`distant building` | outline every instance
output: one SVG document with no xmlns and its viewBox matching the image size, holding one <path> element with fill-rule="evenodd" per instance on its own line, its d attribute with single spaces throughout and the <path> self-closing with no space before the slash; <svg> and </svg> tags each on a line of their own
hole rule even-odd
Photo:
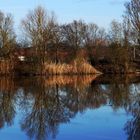
<svg viewBox="0 0 140 140">
<path fill-rule="evenodd" d="M 26 58 L 30 56 L 33 56 L 34 54 L 33 48 L 31 47 L 27 47 L 29 48 L 16 48 L 14 54 L 15 59 L 18 61 L 26 61 Z"/>
<path fill-rule="evenodd" d="M 25 56 L 18 56 L 19 61 L 25 61 Z"/>
</svg>

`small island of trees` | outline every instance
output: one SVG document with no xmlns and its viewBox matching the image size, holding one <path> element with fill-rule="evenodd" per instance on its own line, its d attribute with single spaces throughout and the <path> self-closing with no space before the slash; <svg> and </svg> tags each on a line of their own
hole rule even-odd
<svg viewBox="0 0 140 140">
<path fill-rule="evenodd" d="M 129 2 L 125 3 L 125 11 L 122 22 L 119 22 L 115 20 L 111 22 L 109 31 L 107 31 L 103 28 L 94 23 L 87 23 L 82 20 L 74 20 L 73 22 L 64 24 L 59 24 L 56 19 L 57 19 L 54 13 L 52 11 L 51 13 L 41 6 L 39 6 L 33 10 L 28 12 L 26 16 L 21 22 L 21 29 L 23 32 L 22 38 L 19 41 L 14 30 L 14 23 L 13 18 L 11 14 L 6 14 L 0 11 L 0 75 L 19 74 L 39 75 L 43 75 L 76 74 L 91 74 L 102 73 L 121 74 L 136 73 L 140 73 L 140 0 L 132 0 Z"/>
</svg>

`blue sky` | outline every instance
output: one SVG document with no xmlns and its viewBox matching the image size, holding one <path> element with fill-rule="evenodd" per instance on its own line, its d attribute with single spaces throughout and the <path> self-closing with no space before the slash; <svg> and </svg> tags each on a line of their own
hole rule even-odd
<svg viewBox="0 0 140 140">
<path fill-rule="evenodd" d="M 65 23 L 70 22 L 75 19 L 82 19 L 86 22 L 92 22 L 96 23 L 100 26 L 106 28 L 108 28 L 108 26 L 113 19 L 120 21 L 122 17 L 122 15 L 125 9 L 124 6 L 124 2 L 128 1 L 130 0 L 21 0 L 23 1 L 17 0 L 0 0 L 0 10 L 4 11 L 5 12 L 9 12 L 13 14 L 15 22 L 15 28 L 19 28 L 20 20 L 25 17 L 25 16 L 28 12 L 30 10 L 34 9 L 37 5 L 41 5 L 46 8 L 50 11 L 54 11 L 57 16 L 58 21 L 61 23 Z"/>
</svg>

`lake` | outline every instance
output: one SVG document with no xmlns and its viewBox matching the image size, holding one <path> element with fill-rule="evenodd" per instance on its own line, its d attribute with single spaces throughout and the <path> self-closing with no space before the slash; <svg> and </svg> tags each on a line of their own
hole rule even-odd
<svg viewBox="0 0 140 140">
<path fill-rule="evenodd" d="M 101 76 L 92 75 L 88 76 L 62 76 L 40 77 L 1 77 L 0 80 L 0 139 L 3 140 L 74 140 L 140 140 L 140 77 L 133 76 L 128 76 L 128 77 L 111 75 L 109 76 Z"/>
</svg>

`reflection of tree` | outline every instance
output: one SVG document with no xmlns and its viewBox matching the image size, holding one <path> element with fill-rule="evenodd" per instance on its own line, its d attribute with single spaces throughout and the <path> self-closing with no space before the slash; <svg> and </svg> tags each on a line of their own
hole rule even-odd
<svg viewBox="0 0 140 140">
<path fill-rule="evenodd" d="M 125 130 L 128 135 L 128 140 L 140 140 L 140 93 L 137 92 L 132 96 L 131 101 L 132 99 L 130 106 L 129 104 L 129 108 L 128 110 L 131 114 L 132 112 L 133 118 L 128 121 L 125 126 Z"/>
<path fill-rule="evenodd" d="M 127 112 L 132 114 L 133 116 L 133 118 L 128 121 L 125 126 L 125 130 L 128 136 L 128 139 L 131 140 L 139 140 L 140 138 L 140 95 L 138 92 L 137 88 L 140 87 L 140 85 L 129 83 L 130 82 L 129 79 L 125 78 L 120 79 L 110 78 L 105 80 L 105 84 L 103 84 L 105 86 L 105 90 L 101 92 L 103 93 L 101 94 L 105 94 L 105 92 L 107 96 L 107 100 L 109 100 L 109 105 L 111 105 L 114 110 L 115 108 L 115 110 L 120 108 L 124 108 Z M 134 82 L 139 82 L 137 78 L 135 79 L 134 77 Z M 98 85 L 102 85 L 102 82 L 101 80 L 99 84 L 98 82 Z M 132 89 L 132 85 L 134 86 Z M 131 81 L 133 80 L 131 79 L 130 79 Z"/>
<path fill-rule="evenodd" d="M 100 79 L 96 81 L 98 81 L 98 85 L 102 86 L 104 87 L 104 91 L 102 88 L 102 93 L 106 93 L 106 97 L 107 95 L 109 105 L 111 105 L 114 110 L 115 108 L 115 110 L 122 107 L 126 109 L 127 109 L 127 108 L 130 103 L 130 91 L 129 86 L 130 88 L 130 83 L 129 83 L 131 79 L 127 77 L 123 77 L 119 76 L 120 77 L 115 76 L 117 77 L 104 77 L 98 78 Z"/>
<path fill-rule="evenodd" d="M 139 114 L 135 114 L 133 117 L 133 119 L 131 119 L 131 120 L 127 122 L 125 129 L 128 135 L 128 140 L 140 140 L 140 111 Z"/>
<path fill-rule="evenodd" d="M 0 83 L 0 128 L 4 127 L 5 123 L 10 126 L 13 124 L 13 120 L 15 115 L 14 98 L 14 83 L 10 80 L 12 79 L 5 78 L 1 78 Z"/>
<path fill-rule="evenodd" d="M 121 83 L 114 81 L 113 83 L 107 84 L 97 84 L 93 82 L 92 83 L 91 85 L 82 84 L 82 86 L 77 82 L 73 84 L 71 83 L 66 82 L 66 85 L 64 85 L 64 81 L 60 86 L 58 82 L 54 82 L 54 76 L 52 82 L 50 78 L 48 82 L 44 79 L 41 79 L 37 82 L 31 84 L 35 86 L 30 91 L 30 94 L 27 93 L 24 93 L 25 97 L 26 96 L 25 100 L 31 102 L 32 102 L 32 106 L 30 110 L 23 116 L 26 116 L 22 119 L 21 124 L 22 130 L 26 131 L 26 132 L 31 138 L 35 137 L 40 140 L 47 138 L 45 137 L 50 134 L 55 137 L 58 131 L 58 128 L 61 123 L 65 123 L 70 121 L 71 118 L 75 116 L 77 112 L 83 112 L 85 109 L 90 108 L 98 108 L 103 105 L 109 104 L 113 106 L 114 109 L 125 107 L 126 109 L 130 101 L 129 98 L 129 86 L 126 84 Z M 33 98 L 32 101 L 30 95 L 31 93 Z M 57 81 L 59 81 L 58 78 Z M 25 92 L 27 91 L 26 89 Z"/>
<path fill-rule="evenodd" d="M 121 107 L 128 108 L 126 107 L 130 104 L 129 103 L 130 98 L 129 100 L 129 94 L 128 85 L 124 84 L 123 84 L 114 83 L 110 85 L 110 95 L 109 93 L 110 98 L 109 96 L 110 102 L 110 106 L 111 104 L 113 108 L 116 109 Z"/>
<path fill-rule="evenodd" d="M 91 86 L 88 90 L 88 94 L 89 93 L 87 97 L 87 99 L 89 102 L 89 104 L 90 102 L 89 107 L 95 108 L 99 108 L 102 104 L 103 105 L 107 104 L 107 99 L 106 92 L 102 89 L 101 85 L 97 84 L 93 84 L 93 82 Z"/>
<path fill-rule="evenodd" d="M 45 139 L 46 135 L 51 134 L 52 134 L 53 137 L 55 137 L 57 133 L 59 124 L 64 122 L 68 122 L 70 118 L 74 116 L 74 113 L 69 110 L 69 109 L 65 107 L 64 102 L 64 98 L 60 95 L 61 89 L 60 89 L 57 84 L 55 87 L 45 88 L 42 83 L 41 87 L 35 90 L 37 91 L 33 93 L 34 95 L 34 102 L 32 106 L 32 109 L 26 115 L 25 113 L 25 118 L 23 119 L 21 124 L 22 130 L 26 131 L 28 135 L 32 138 L 32 137 L 36 137 L 37 140 L 41 140 Z"/>
<path fill-rule="evenodd" d="M 82 112 L 87 108 L 97 108 L 106 103 L 106 97 L 104 95 L 106 94 L 102 94 L 101 90 L 99 85 L 96 85 L 92 86 L 88 86 L 83 88 L 83 87 L 81 88 L 77 87 L 73 88 L 68 86 L 67 88 L 66 86 L 67 98 L 66 97 L 65 102 L 68 107 L 69 108 L 73 111 L 77 113 L 78 111 Z"/>
<path fill-rule="evenodd" d="M 22 130 L 26 132 L 28 136 L 32 139 L 43 140 L 50 136 L 54 137 L 57 135 L 59 126 L 62 123 L 67 123 L 72 118 L 79 112 L 83 112 L 88 108 L 94 109 L 98 108 L 102 106 L 109 105 L 115 110 L 120 108 L 124 108 L 128 112 L 133 113 L 133 119 L 127 122 L 125 130 L 129 136 L 129 139 L 139 139 L 140 121 L 140 99 L 137 93 L 131 94 L 132 88 L 129 83 L 129 80 L 122 81 L 115 79 L 100 79 L 95 79 L 90 76 L 86 77 L 72 77 L 64 76 L 64 80 L 62 76 L 60 77 L 38 78 L 30 78 L 16 79 L 15 81 L 11 80 L 5 78 L 5 80 L 0 80 L 0 127 L 2 127 L 6 124 L 10 125 L 13 123 L 13 119 L 15 115 L 15 105 L 22 110 L 22 114 L 24 111 L 23 117 L 20 122 Z M 92 78 L 94 80 L 91 82 Z"/>
<path fill-rule="evenodd" d="M 45 139 L 45 138 L 47 134 L 51 134 L 55 137 L 57 133 L 58 129 L 60 123 L 69 122 L 70 118 L 74 117 L 77 112 L 83 110 L 88 106 L 86 105 L 90 106 L 90 103 L 87 103 L 87 98 L 91 98 L 89 94 L 88 96 L 88 88 L 90 88 L 86 85 L 86 86 L 77 85 L 77 83 L 79 80 L 75 77 L 74 77 L 71 82 L 70 79 L 65 79 L 68 81 L 65 83 L 69 85 L 62 85 L 61 83 L 59 86 L 57 81 L 54 85 L 54 79 L 53 77 L 53 82 L 51 81 L 46 85 L 43 84 L 48 82 L 44 81 L 44 79 L 41 79 L 37 82 L 33 83 L 31 82 L 34 87 L 30 92 L 32 93 L 33 97 L 32 101 L 31 101 L 30 94 L 26 93 L 23 94 L 27 97 L 22 98 L 26 100 L 27 101 L 22 101 L 22 103 L 24 102 L 21 107 L 25 107 L 23 105 L 27 102 L 28 97 L 26 96 L 29 96 L 29 102 L 33 102 L 31 109 L 23 116 L 26 116 L 22 119 L 21 124 L 22 130 L 26 131 L 26 132 L 31 138 L 35 137 L 40 140 Z M 74 85 L 73 86 L 72 81 L 74 81 Z M 84 84 L 82 80 L 82 85 L 86 84 Z M 68 80 L 69 82 L 70 80 L 70 86 L 69 84 Z M 50 82 L 51 83 L 53 84 L 51 86 Z M 86 99 L 85 97 L 86 95 L 87 97 Z M 73 80 L 76 79 L 76 81 Z M 27 91 L 26 89 L 25 92 Z"/>
</svg>

